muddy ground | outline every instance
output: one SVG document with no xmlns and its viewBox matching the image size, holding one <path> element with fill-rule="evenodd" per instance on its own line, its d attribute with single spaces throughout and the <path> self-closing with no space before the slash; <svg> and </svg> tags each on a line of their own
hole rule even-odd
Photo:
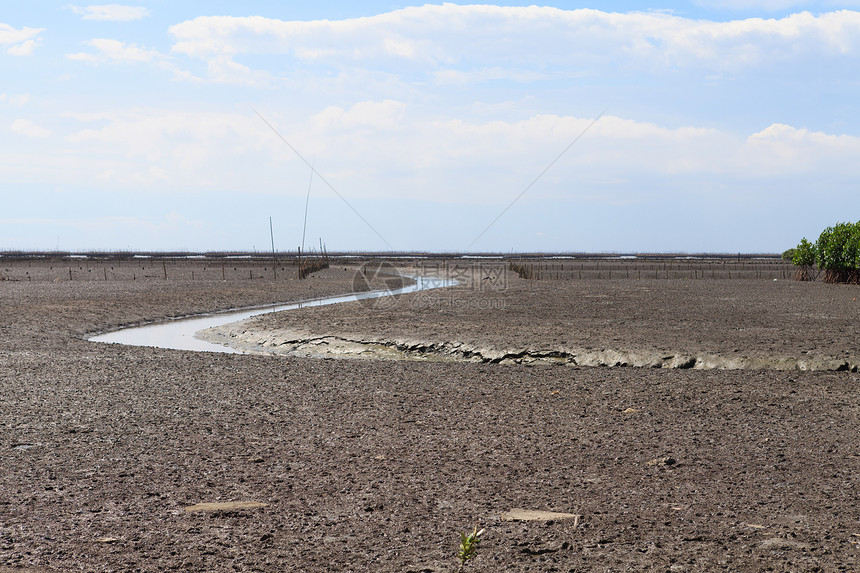
<svg viewBox="0 0 860 573">
<path fill-rule="evenodd" d="M 295 314 L 268 315 L 216 330 L 224 336 L 212 338 L 257 350 L 291 351 L 298 341 L 313 341 L 301 348 L 304 354 L 351 354 L 337 346 L 338 340 L 376 345 L 385 344 L 415 359 L 462 359 L 490 362 L 561 362 L 574 365 L 632 365 L 658 367 L 807 370 L 857 370 L 860 363 L 860 301 L 860 288 L 783 280 L 636 279 L 598 280 L 523 280 L 498 265 L 487 263 L 469 268 L 429 265 L 425 270 L 460 281 L 456 287 L 338 307 L 322 307 Z M 365 350 L 367 356 L 386 355 Z"/>
<path fill-rule="evenodd" d="M 478 553 L 465 571 L 854 571 L 860 555 L 859 374 L 848 371 L 704 370 L 416 361 L 345 360 L 196 353 L 89 343 L 85 334 L 162 317 L 339 292 L 353 288 L 353 270 L 328 269 L 305 281 L 266 278 L 191 276 L 179 263 L 169 276 L 73 278 L 30 266 L 30 281 L 13 264 L 0 291 L 0 571 L 457 571 L 458 531 L 486 528 Z M 796 355 L 803 352 L 854 361 L 859 288 L 762 281 L 526 281 L 513 277 L 485 281 L 495 289 L 470 288 L 402 296 L 393 307 L 350 305 L 301 311 L 279 323 L 324 333 L 458 341 L 478 346 L 677 349 L 692 352 Z M 567 512 L 580 518 L 529 522 L 499 520 L 511 508 Z M 188 512 L 196 503 L 259 502 L 257 507 Z M 479 300 L 505 299 L 496 309 Z"/>
</svg>

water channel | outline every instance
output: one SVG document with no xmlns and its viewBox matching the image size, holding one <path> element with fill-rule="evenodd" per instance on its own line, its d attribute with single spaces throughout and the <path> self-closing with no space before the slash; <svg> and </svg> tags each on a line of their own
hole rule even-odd
<svg viewBox="0 0 860 573">
<path fill-rule="evenodd" d="M 228 353 L 243 353 L 242 351 L 196 338 L 196 333 L 205 329 L 237 322 L 261 314 L 377 298 L 451 286 L 456 284 L 456 280 L 440 278 L 404 275 L 416 282 L 399 289 L 369 291 L 358 293 L 320 298 L 306 301 L 280 304 L 185 317 L 161 322 L 126 328 L 90 337 L 88 341 L 181 350 Z"/>
</svg>

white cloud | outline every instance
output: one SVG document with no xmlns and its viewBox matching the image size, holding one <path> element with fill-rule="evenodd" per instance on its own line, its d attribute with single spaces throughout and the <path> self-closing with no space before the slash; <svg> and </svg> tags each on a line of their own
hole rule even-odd
<svg viewBox="0 0 860 573">
<path fill-rule="evenodd" d="M 406 104 L 391 100 L 386 100 L 381 102 L 375 102 L 369 101 L 356 103 L 348 110 L 335 106 L 328 107 L 311 118 L 310 122 L 314 129 L 320 131 L 341 131 L 346 129 L 369 128 L 376 130 L 393 130 L 398 128 L 403 121 L 406 110 Z"/>
<path fill-rule="evenodd" d="M 372 197 L 432 197 L 436 200 L 467 203 L 494 202 L 513 197 L 589 126 L 593 119 L 541 114 L 518 121 L 497 121 L 478 122 L 466 119 L 436 119 L 417 116 L 416 110 L 397 102 L 365 102 L 346 109 L 332 106 L 311 117 L 303 126 L 296 125 L 282 132 L 307 158 L 315 157 L 322 172 L 334 186 Z M 846 177 L 860 177 L 860 164 L 850 158 L 860 155 L 860 139 L 849 136 L 812 133 L 796 128 L 770 129 L 748 137 L 715 129 L 692 126 L 672 128 L 608 115 L 600 119 L 547 173 L 531 194 L 595 193 L 595 187 L 612 190 L 606 201 L 644 199 L 652 187 L 676 188 L 681 180 L 701 180 L 705 185 L 796 174 L 814 175 L 822 170 Z"/>
<path fill-rule="evenodd" d="M 804 0 L 698 0 L 694 4 L 711 8 L 730 10 L 754 10 L 775 11 L 787 9 L 811 3 Z"/>
<path fill-rule="evenodd" d="M 80 155 L 82 163 L 87 163 L 90 155 L 98 157 L 86 170 L 90 178 L 136 187 L 165 183 L 197 189 L 215 186 L 225 181 L 235 181 L 247 176 L 237 164 L 238 158 L 248 153 L 258 153 L 267 147 L 274 148 L 266 127 L 257 118 L 236 114 L 187 111 L 133 110 L 135 111 L 71 114 L 65 117 L 99 125 L 82 129 L 66 137 Z M 260 157 L 269 157 L 272 152 L 265 152 Z"/>
<path fill-rule="evenodd" d="M 753 163 L 757 172 L 766 174 L 785 175 L 818 171 L 831 174 L 856 176 L 858 169 L 856 159 L 860 154 L 860 137 L 845 135 L 835 135 L 812 131 L 783 124 L 773 124 L 767 128 L 750 136 L 747 140 L 744 155 L 748 164 Z"/>
<path fill-rule="evenodd" d="M 552 79 L 561 75 L 557 72 L 549 73 L 531 69 L 506 68 L 498 66 L 490 68 L 484 68 L 466 71 L 450 69 L 443 69 L 433 74 L 435 82 L 440 85 L 461 85 L 478 82 L 504 80 L 520 83 L 528 83 Z"/>
<path fill-rule="evenodd" d="M 150 62 L 163 59 L 163 56 L 155 50 L 147 50 L 134 45 L 111 39 L 93 39 L 84 43 L 96 49 L 96 53 L 80 53 L 68 54 L 67 58 L 73 60 L 95 62 Z"/>
<path fill-rule="evenodd" d="M 7 24 L 0 23 L 0 46 L 7 46 L 6 51 L 7 54 L 19 56 L 31 55 L 41 41 L 37 36 L 44 31 L 44 28 L 31 28 L 25 27 L 18 30 Z"/>
<path fill-rule="evenodd" d="M 72 11 L 82 16 L 83 20 L 126 22 L 140 20 L 149 15 L 149 11 L 146 7 L 138 6 L 130 6 L 114 4 L 107 4 L 105 5 L 92 5 L 84 7 L 71 6 Z"/>
<path fill-rule="evenodd" d="M 208 78 L 212 81 L 219 83 L 228 83 L 251 86 L 258 85 L 265 85 L 270 82 L 271 76 L 268 72 L 252 70 L 248 67 L 238 63 L 226 56 L 221 56 L 211 59 L 208 63 Z M 184 72 L 177 70 L 176 75 L 177 79 L 185 79 Z M 198 78 L 191 76 L 192 79 L 199 80 Z"/>
<path fill-rule="evenodd" d="M 0 103 L 10 105 L 14 107 L 20 107 L 24 106 L 28 102 L 30 97 L 29 94 L 10 94 L 2 93 L 0 96 Z"/>
<path fill-rule="evenodd" d="M 811 0 L 696 0 L 695 4 L 701 6 L 712 8 L 730 10 L 761 10 L 773 12 L 782 10 L 798 8 L 817 9 L 828 9 L 849 7 L 853 8 L 860 7 L 860 0 L 833 0 L 829 1 Z"/>
<path fill-rule="evenodd" d="M 734 132 L 697 125 L 672 126 L 606 114 L 552 166 L 516 207 L 544 208 L 549 220 L 561 220 L 558 210 L 570 210 L 598 240 L 591 249 L 624 248 L 599 242 L 623 231 L 611 213 L 637 213 L 653 223 L 651 232 L 673 221 L 700 217 L 703 230 L 715 210 L 731 225 L 734 215 L 772 206 L 775 213 L 767 229 L 776 231 L 780 205 L 804 210 L 803 193 L 815 184 L 823 204 L 855 206 L 848 183 L 860 178 L 860 138 L 781 124 Z M 407 220 L 416 213 L 396 211 L 410 198 L 439 214 L 447 209 L 473 213 L 483 226 L 522 191 L 569 144 L 589 125 L 593 118 L 573 115 L 533 114 L 518 120 L 483 120 L 457 113 L 444 116 L 398 100 L 370 100 L 342 106 L 319 106 L 316 113 L 288 115 L 261 108 L 263 115 L 352 203 L 396 246 L 405 248 L 404 237 L 387 229 L 388 220 Z M 230 198 L 226 205 L 249 202 L 272 204 L 288 218 L 300 211 L 308 186 L 309 170 L 253 112 L 220 113 L 191 109 L 149 109 L 76 113 L 62 116 L 59 127 L 80 122 L 78 131 L 69 137 L 38 141 L 39 154 L 15 155 L 15 138 L 7 138 L 9 153 L 0 154 L 0 168 L 7 182 L 32 181 L 90 192 L 144 198 L 151 192 L 165 193 L 190 218 L 199 203 Z M 336 211 L 315 223 L 324 229 L 318 233 L 334 244 L 337 234 L 352 224 L 353 213 L 338 213 L 339 199 L 317 178 L 313 178 L 313 201 L 324 201 Z M 515 217 L 499 222 L 513 245 L 522 245 L 524 224 Z M 712 242 L 696 248 L 719 248 L 724 226 L 710 231 Z M 673 248 L 691 248 L 681 232 Z M 420 219 L 413 224 L 416 235 L 426 232 Z M 541 219 L 526 226 L 534 230 L 545 230 Z M 183 244 L 185 228 L 169 239 Z M 632 230 L 627 238 L 633 244 L 642 237 Z M 461 239 L 463 248 L 478 230 Z M 831 177 L 838 184 L 819 183 Z"/>
<path fill-rule="evenodd" d="M 767 62 L 838 54 L 853 57 L 860 55 L 860 12 L 841 11 L 815 16 L 806 12 L 777 19 L 754 18 L 725 22 L 694 20 L 663 13 L 609 13 L 591 9 L 565 10 L 549 7 L 511 7 L 443 4 L 407 8 L 369 17 L 337 21 L 285 21 L 259 17 L 199 17 L 170 27 L 175 40 L 172 51 L 208 62 L 219 62 L 218 70 L 245 54 L 282 55 L 287 67 L 315 63 L 346 70 L 360 65 L 370 69 L 399 70 L 408 62 L 408 71 L 450 81 L 491 79 L 511 73 L 499 70 L 527 70 L 526 75 L 540 74 L 550 77 L 605 73 L 607 65 L 622 70 L 691 68 L 712 73 L 742 70 Z M 213 79 L 229 82 L 229 72 Z"/>
<path fill-rule="evenodd" d="M 16 119 L 11 125 L 10 129 L 15 133 L 33 138 L 46 138 L 53 134 L 50 130 L 38 126 L 31 121 L 26 119 Z"/>
<path fill-rule="evenodd" d="M 477 120 L 467 116 L 428 116 L 423 108 L 394 100 L 362 101 L 348 107 L 328 106 L 304 117 L 292 117 L 261 109 L 264 116 L 336 189 L 351 198 L 422 198 L 440 202 L 497 204 L 512 199 L 593 122 L 593 118 L 538 113 L 519 120 Z M 529 193 L 529 197 L 573 196 L 599 202 L 628 202 L 646 200 L 651 192 L 679 193 L 679 181 L 702 181 L 694 189 L 788 177 L 817 177 L 820 173 L 848 180 L 860 178 L 860 137 L 825 133 L 777 123 L 751 134 L 694 126 L 671 127 L 612 115 L 603 116 L 550 170 Z M 84 186 L 90 184 L 129 189 L 158 188 L 183 190 L 228 189 L 232 192 L 303 194 L 307 186 L 308 167 L 253 113 L 223 113 L 187 110 L 140 109 L 63 115 L 63 122 L 81 121 L 81 128 L 66 137 L 67 150 L 46 149 L 42 161 L 7 167 L 17 172 L 28 169 L 42 178 L 49 172 L 65 185 Z M 52 132 L 24 118 L 12 123 L 12 132 L 31 137 L 47 137 Z M 44 170 L 45 161 L 54 162 L 55 168 Z"/>
<path fill-rule="evenodd" d="M 11 46 L 7 51 L 8 54 L 17 56 L 21 56 L 32 55 L 36 47 L 40 44 L 39 40 L 28 40 L 19 44 Z"/>
</svg>

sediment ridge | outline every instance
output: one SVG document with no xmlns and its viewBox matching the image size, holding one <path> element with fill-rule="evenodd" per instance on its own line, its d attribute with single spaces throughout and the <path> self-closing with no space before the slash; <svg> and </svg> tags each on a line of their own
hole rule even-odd
<svg viewBox="0 0 860 573">
<path fill-rule="evenodd" d="M 593 367 L 623 367 L 709 370 L 713 369 L 736 370 L 823 371 L 858 371 L 858 361 L 830 357 L 752 356 L 727 357 L 716 354 L 669 351 L 575 348 L 541 349 L 502 349 L 472 345 L 456 341 L 430 341 L 326 334 L 322 335 L 289 329 L 257 330 L 249 328 L 243 322 L 202 330 L 197 337 L 213 343 L 228 346 L 246 353 L 323 358 L 357 359 L 407 360 L 499 364 L 535 364 Z"/>
</svg>

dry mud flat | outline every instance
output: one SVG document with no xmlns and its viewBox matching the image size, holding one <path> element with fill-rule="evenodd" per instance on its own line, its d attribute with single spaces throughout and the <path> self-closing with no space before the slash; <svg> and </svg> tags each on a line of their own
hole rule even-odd
<svg viewBox="0 0 860 573">
<path fill-rule="evenodd" d="M 634 280 L 523 280 L 495 265 L 483 264 L 466 271 L 459 267 L 427 269 L 460 280 L 458 287 L 421 292 L 394 299 L 380 299 L 357 305 L 322 307 L 295 314 L 279 313 L 207 331 L 204 337 L 252 351 L 314 356 L 384 357 L 500 363 L 542 363 L 587 366 L 625 366 L 708 369 L 841 370 L 857 371 L 860 366 L 860 301 L 860 288 L 776 280 Z"/>
<path fill-rule="evenodd" d="M 272 281 L 38 281 L 0 282 L 0 461 L 0 571 L 456 571 L 457 531 L 487 528 L 478 555 L 465 569 L 475 571 L 854 571 L 860 554 L 858 374 L 848 371 L 718 370 L 590 367 L 429 361 L 347 360 L 208 354 L 95 344 L 84 341 L 84 333 L 152 318 L 308 295 L 308 290 L 340 292 L 352 285 L 350 271 L 329 270 L 306 282 Z M 853 362 L 856 317 L 850 305 L 860 289 L 794 283 L 654 281 L 539 283 L 509 278 L 502 293 L 464 287 L 433 302 L 427 293 L 403 296 L 389 309 L 350 304 L 269 319 L 315 333 L 454 342 L 489 348 L 546 347 L 644 349 L 796 356 L 800 351 Z M 514 508 L 569 513 L 580 518 L 521 521 L 501 520 Z M 475 301 L 505 296 L 499 309 Z M 664 314 L 648 324 L 646 316 L 662 309 Z M 763 316 L 768 305 L 784 311 Z M 591 296 L 591 307 L 573 302 Z M 775 303 L 761 301 L 769 291 Z"/>
</svg>

